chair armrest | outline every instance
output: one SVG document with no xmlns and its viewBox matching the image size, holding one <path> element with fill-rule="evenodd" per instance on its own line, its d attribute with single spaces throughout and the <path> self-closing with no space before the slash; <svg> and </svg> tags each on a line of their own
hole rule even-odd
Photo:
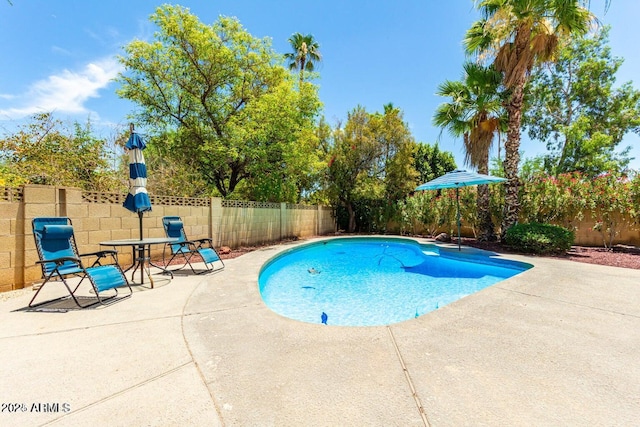
<svg viewBox="0 0 640 427">
<path fill-rule="evenodd" d="M 99 258 L 102 258 L 108 256 L 106 255 L 111 255 L 113 256 L 117 254 L 117 250 L 103 250 L 95 252 L 80 254 L 79 257 L 95 256 Z"/>
<path fill-rule="evenodd" d="M 195 242 L 197 242 L 201 244 L 206 243 L 210 243 L 208 244 L 212 245 L 212 239 L 208 238 L 203 238 L 201 239 L 196 239 Z"/>
<path fill-rule="evenodd" d="M 207 238 L 203 238 L 201 239 L 195 239 L 194 242 L 194 246 L 196 250 L 199 249 L 203 249 L 209 247 L 213 248 L 212 239 Z"/>
<path fill-rule="evenodd" d="M 100 251 L 90 253 L 80 254 L 79 257 L 95 257 L 95 260 L 91 266 L 92 267 L 103 265 L 100 261 L 109 256 L 112 258 L 110 262 L 118 264 L 118 258 L 116 250 L 102 250 Z M 108 259 L 107 263 L 110 261 Z"/>
<path fill-rule="evenodd" d="M 81 261 L 79 258 L 75 257 L 59 257 L 61 258 L 50 259 L 40 260 L 36 261 L 36 264 L 54 263 L 58 265 L 61 265 L 68 261 L 70 261 L 81 265 Z"/>
<path fill-rule="evenodd" d="M 195 246 L 195 242 L 190 240 L 182 240 L 184 241 L 172 242 L 168 243 L 168 245 L 179 245 L 183 247 L 188 246 Z"/>
</svg>

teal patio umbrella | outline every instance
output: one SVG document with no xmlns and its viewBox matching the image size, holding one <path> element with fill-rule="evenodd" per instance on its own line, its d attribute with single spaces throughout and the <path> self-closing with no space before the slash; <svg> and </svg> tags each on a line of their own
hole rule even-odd
<svg viewBox="0 0 640 427">
<path fill-rule="evenodd" d="M 458 242 L 458 247 L 461 251 L 461 243 L 460 230 L 461 224 L 460 217 L 459 194 L 459 188 L 463 187 L 495 183 L 506 181 L 505 178 L 491 176 L 463 170 L 455 170 L 432 180 L 417 187 L 415 191 L 422 190 L 433 190 L 455 188 L 456 192 L 457 218 Z"/>
</svg>

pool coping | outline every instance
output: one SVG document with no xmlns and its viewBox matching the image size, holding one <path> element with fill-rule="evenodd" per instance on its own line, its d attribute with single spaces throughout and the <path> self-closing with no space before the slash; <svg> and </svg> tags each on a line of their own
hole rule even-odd
<svg viewBox="0 0 640 427">
<path fill-rule="evenodd" d="M 263 305 L 257 287 L 257 273 L 265 261 L 276 253 L 309 240 L 268 247 L 227 261 L 225 271 L 207 276 L 179 275 L 169 284 L 150 289 L 136 289 L 134 297 L 105 309 L 63 313 L 28 313 L 12 311 L 27 304 L 31 292 L 17 292 L 0 303 L 0 355 L 3 361 L 2 397 L 11 402 L 69 402 L 71 412 L 0 413 L 0 419 L 23 425 L 104 423 L 107 418 L 121 425 L 419 425 L 634 425 L 640 408 L 640 271 L 547 258 L 506 255 L 497 256 L 532 263 L 534 268 L 416 319 L 389 326 L 363 327 L 336 327 L 306 324 L 278 316 Z"/>
</svg>

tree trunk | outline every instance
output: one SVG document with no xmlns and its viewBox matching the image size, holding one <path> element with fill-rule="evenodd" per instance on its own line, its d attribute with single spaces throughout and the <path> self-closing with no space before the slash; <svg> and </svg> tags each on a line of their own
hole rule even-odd
<svg viewBox="0 0 640 427">
<path fill-rule="evenodd" d="M 519 163 L 520 133 L 523 93 L 524 83 L 515 87 L 509 103 L 507 106 L 508 118 L 508 123 L 507 140 L 505 143 L 505 153 L 504 168 L 507 181 L 506 186 L 505 203 L 502 224 L 501 235 L 504 237 L 506 230 L 517 223 L 519 211 L 519 201 L 518 194 L 519 190 L 518 167 Z"/>
<path fill-rule="evenodd" d="M 347 210 L 349 219 L 348 223 L 348 227 L 347 232 L 351 233 L 355 232 L 356 226 L 355 212 L 351 203 L 347 202 L 345 205 Z"/>
<path fill-rule="evenodd" d="M 524 89 L 527 77 L 527 70 L 523 68 L 518 70 L 518 74 L 513 76 L 511 87 L 511 95 L 506 106 L 508 116 L 507 139 L 505 143 L 505 153 L 504 168 L 507 181 L 506 186 L 505 203 L 501 231 L 501 238 L 505 236 L 507 229 L 516 224 L 518 220 L 519 210 L 519 181 L 518 177 L 520 138 L 520 131 L 522 116 Z M 529 54 L 531 29 L 525 26 L 519 29 L 515 39 L 515 57 L 511 62 L 511 66 L 515 67 Z"/>
<path fill-rule="evenodd" d="M 302 85 L 304 77 L 304 71 L 306 62 L 306 58 L 303 56 L 301 59 L 300 64 L 300 68 L 299 87 L 299 91 L 303 90 L 302 89 Z"/>
</svg>

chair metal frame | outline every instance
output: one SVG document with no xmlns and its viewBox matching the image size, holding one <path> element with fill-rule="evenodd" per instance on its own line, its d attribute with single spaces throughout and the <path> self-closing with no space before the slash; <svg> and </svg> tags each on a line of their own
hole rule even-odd
<svg viewBox="0 0 640 427">
<path fill-rule="evenodd" d="M 222 270 L 225 266 L 223 261 L 219 254 L 213 245 L 212 239 L 208 238 L 189 240 L 186 235 L 184 229 L 184 224 L 180 216 L 165 216 L 162 220 L 164 229 L 167 237 L 180 239 L 176 242 L 166 244 L 163 253 L 163 261 L 166 268 L 170 265 L 173 260 L 180 256 L 184 257 L 185 261 L 184 265 L 171 271 L 183 270 L 188 264 L 194 274 L 203 274 Z M 200 255 L 203 259 L 206 270 L 202 271 L 197 271 L 192 264 L 191 260 L 194 255 Z M 208 263 L 200 251 L 212 250 L 215 253 L 216 259 Z M 214 263 L 218 261 L 221 263 L 221 267 L 215 268 Z M 172 256 L 166 261 L 168 251 Z M 179 229 L 175 228 L 179 225 Z"/>
<path fill-rule="evenodd" d="M 40 265 L 42 269 L 42 276 L 44 280 L 31 300 L 28 306 L 34 308 L 56 301 L 71 298 L 79 308 L 85 308 L 99 304 L 108 305 L 132 296 L 133 291 L 117 260 L 117 250 L 105 250 L 89 253 L 79 254 L 76 242 L 71 219 L 64 217 L 37 217 L 32 220 L 32 227 L 36 248 L 40 259 L 35 263 Z M 69 230 L 63 227 L 71 227 L 68 238 L 68 247 L 63 247 L 60 251 L 61 256 L 49 259 L 43 244 L 43 237 L 48 229 L 53 230 L 55 226 L 59 230 Z M 63 283 L 70 295 L 52 299 L 34 304 L 38 295 L 48 282 L 53 280 L 59 280 Z M 85 305 L 81 304 L 76 293 L 86 278 L 91 285 L 97 300 Z M 117 288 L 124 285 L 129 288 L 129 294 L 117 299 L 119 293 Z M 73 290 L 67 279 L 73 276 L 81 279 Z M 95 259 L 90 267 L 85 267 L 81 259 L 93 256 Z M 104 296 L 100 294 L 104 291 L 113 291 L 111 295 Z M 111 283 L 101 283 L 106 279 L 111 279 Z"/>
</svg>

